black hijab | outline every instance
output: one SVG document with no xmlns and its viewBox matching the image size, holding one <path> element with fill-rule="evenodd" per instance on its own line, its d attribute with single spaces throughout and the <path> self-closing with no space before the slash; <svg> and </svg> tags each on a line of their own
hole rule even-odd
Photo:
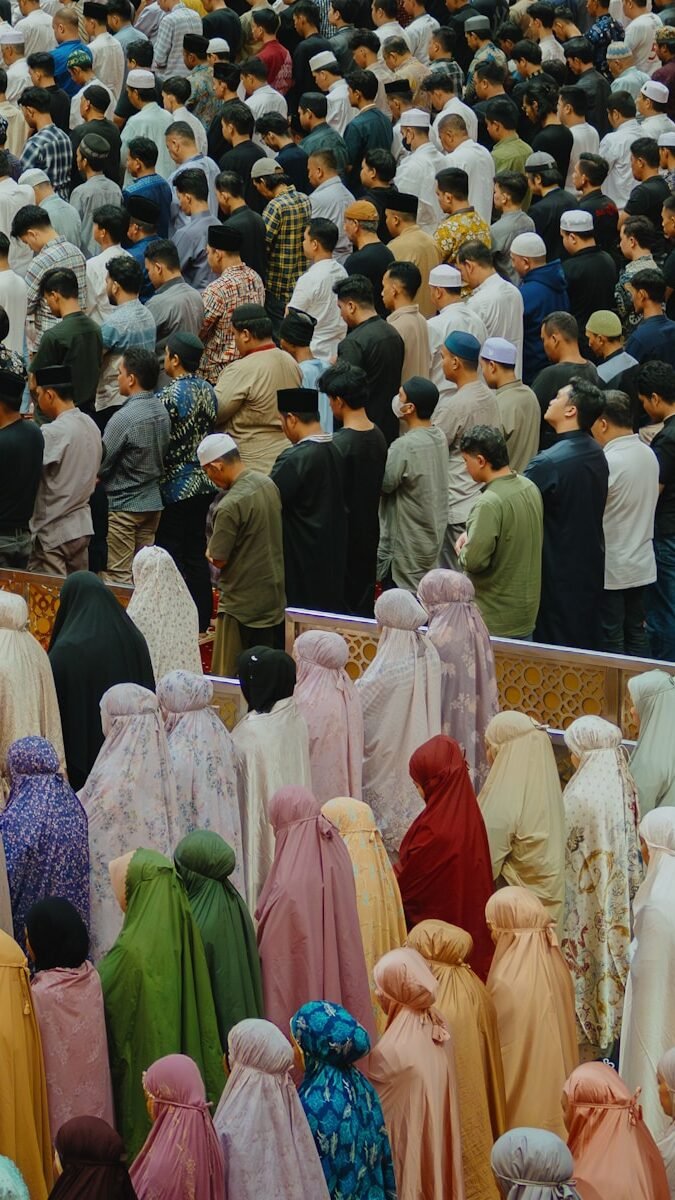
<svg viewBox="0 0 675 1200">
<path fill-rule="evenodd" d="M 79 968 L 89 955 L 89 939 L 86 925 L 72 904 L 66 898 L 48 897 L 31 906 L 26 917 L 26 930 L 35 961 L 35 968 L 37 972 L 56 968 Z"/>
<path fill-rule="evenodd" d="M 131 1182 L 125 1160 L 125 1150 L 121 1137 L 102 1119 L 90 1116 L 74 1117 L 61 1126 L 55 1138 L 55 1144 L 63 1171 L 50 1193 L 50 1200 L 137 1200 L 137 1195 Z"/>
<path fill-rule="evenodd" d="M 283 651 L 263 646 L 257 646 L 242 653 L 237 660 L 237 670 L 243 695 L 249 705 L 249 711 L 253 710 L 262 713 L 269 713 L 274 704 L 293 695 L 296 679 L 296 666 L 294 660 Z"/>
<path fill-rule="evenodd" d="M 77 792 L 84 784 L 104 741 L 99 707 L 102 696 L 111 687 L 120 683 L 135 683 L 154 691 L 155 684 L 149 651 L 143 636 L 127 615 L 113 593 L 92 572 L 74 572 L 66 580 L 60 593 L 60 605 L 54 625 L 49 651 L 60 711 L 69 783 Z"/>
</svg>

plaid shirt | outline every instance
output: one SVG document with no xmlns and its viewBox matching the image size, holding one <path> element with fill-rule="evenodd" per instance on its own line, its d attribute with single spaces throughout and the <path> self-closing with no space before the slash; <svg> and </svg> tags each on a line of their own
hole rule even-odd
<svg viewBox="0 0 675 1200">
<path fill-rule="evenodd" d="M 120 356 L 131 348 L 141 348 L 154 351 L 156 342 L 156 327 L 153 315 L 140 300 L 133 300 L 114 307 L 101 325 L 101 329 L 104 357 L 99 379 L 96 402 L 97 411 L 120 402 L 117 378 L 117 368 Z"/>
<path fill-rule="evenodd" d="M 487 62 L 494 62 L 506 69 L 507 63 L 506 57 L 502 50 L 490 41 L 477 51 L 470 63 L 467 74 L 464 96 L 465 103 L 473 103 L 476 99 L 476 95 L 474 83 L 474 76 L 476 67 Z"/>
<path fill-rule="evenodd" d="M 79 249 L 59 235 L 48 243 L 33 259 L 29 266 L 25 276 L 27 291 L 27 316 L 32 319 L 35 331 L 35 339 L 31 341 L 31 349 L 35 350 L 44 331 L 58 323 L 60 318 L 52 314 L 44 299 L 40 299 L 39 290 L 40 282 L 46 272 L 55 267 L 72 269 L 75 273 L 78 281 L 78 292 L 81 308 L 86 311 L 87 297 L 86 266 L 84 256 Z"/>
<path fill-rule="evenodd" d="M 171 425 L 169 414 L 158 396 L 148 392 L 138 392 L 128 398 L 107 423 L 103 437 L 104 455 L 99 474 L 106 490 L 110 511 L 150 512 L 162 510 L 163 504 L 159 484 L 170 439 Z"/>
<path fill-rule="evenodd" d="M 164 472 L 161 482 L 162 497 L 165 504 L 176 503 L 199 495 L 214 494 L 216 489 L 201 468 L 197 456 L 197 448 L 201 440 L 214 431 L 218 406 L 215 392 L 209 383 L 193 375 L 187 375 L 173 381 L 159 393 L 159 397 L 166 408 L 171 420 L 171 431 L 168 449 L 164 461 Z"/>
<path fill-rule="evenodd" d="M 73 148 L 69 135 L 52 123 L 43 129 L 32 134 L 26 143 L 20 161 L 22 172 L 34 168 L 42 169 L 47 174 L 56 193 L 67 201 L 69 193 L 73 159 Z"/>
<path fill-rule="evenodd" d="M 177 75 L 186 76 L 190 74 L 183 58 L 183 38 L 187 33 L 202 35 L 202 22 L 197 12 L 188 8 L 182 3 L 178 3 L 172 11 L 165 13 L 161 20 L 155 41 L 155 48 L 153 62 L 153 69 L 160 72 L 164 78 Z"/>
<path fill-rule="evenodd" d="M 304 230 L 310 220 L 311 212 L 309 198 L 290 185 L 276 195 L 266 206 L 263 213 L 263 220 L 265 224 L 268 259 L 267 289 L 270 295 L 285 302 L 290 299 L 299 275 L 306 269 L 306 261 L 302 248 Z"/>
<path fill-rule="evenodd" d="M 607 75 L 607 69 L 606 56 L 607 48 L 612 41 L 623 42 L 625 37 L 625 29 L 608 12 L 600 16 L 590 27 L 586 32 L 585 37 L 591 44 L 593 48 L 593 65 Z"/>
<path fill-rule="evenodd" d="M 246 265 L 242 264 L 226 268 L 219 278 L 207 285 L 202 295 L 204 307 L 204 320 L 200 333 L 200 337 L 205 346 L 199 369 L 201 376 L 212 384 L 216 383 L 223 368 L 237 357 L 231 320 L 232 313 L 237 306 L 247 303 L 265 304 L 265 290 L 259 275 Z"/>
</svg>

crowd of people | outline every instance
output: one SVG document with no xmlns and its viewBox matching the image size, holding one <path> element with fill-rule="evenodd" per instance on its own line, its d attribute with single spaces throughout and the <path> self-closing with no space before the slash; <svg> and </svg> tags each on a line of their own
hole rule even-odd
<svg viewBox="0 0 675 1200">
<path fill-rule="evenodd" d="M 257 643 L 280 649 L 284 606 L 372 617 L 375 597 L 392 585 L 415 593 L 424 574 L 436 567 L 464 572 L 492 635 L 675 660 L 675 320 L 675 25 L 639 0 L 501 4 L 494 0 L 337 0 L 192 0 L 16 1 L 0 23 L 0 545 L 0 566 L 61 575 L 87 568 L 111 584 L 131 584 L 135 552 L 154 543 L 171 553 L 197 606 L 201 633 L 212 628 L 212 582 L 220 580 L 213 670 L 232 676 L 240 652 Z"/>
<path fill-rule="evenodd" d="M 283 0 L 0 0 L 0 567 L 63 578 L 48 654 L 30 632 L 23 596 L 0 590 L 0 1198 L 130 1200 L 658 1200 L 675 1199 L 675 674 L 643 667 L 627 684 L 638 740 L 628 756 L 619 728 L 582 704 L 556 755 L 548 730 L 523 711 L 500 710 L 491 635 L 675 662 L 675 8 L 660 0 Z M 309 628 L 284 650 L 286 607 L 377 619 L 377 651 L 354 683 L 343 636 Z M 212 674 L 236 678 L 249 711 L 228 732 L 201 657 L 213 629 Z M 134 585 L 126 611 L 111 585 Z"/>
<path fill-rule="evenodd" d="M 48 654 L 29 631 L 24 597 L 0 591 L 0 914 L 0 1194 L 12 1200 L 100 1196 L 106 1200 L 302 1200 L 670 1200 L 675 1194 L 675 922 L 673 904 L 675 849 L 675 677 L 658 668 L 633 676 L 628 690 L 640 736 L 628 762 L 619 728 L 600 716 L 579 716 L 564 732 L 571 765 L 564 788 L 549 732 L 523 711 L 499 711 L 493 647 L 470 581 L 459 571 L 434 567 L 419 583 L 419 600 L 402 588 L 388 588 L 374 604 L 380 633 L 375 656 L 355 683 L 347 671 L 349 646 L 339 633 L 310 629 L 297 636 L 291 653 L 259 644 L 239 654 L 236 671 L 248 712 L 229 731 L 213 707 L 213 682 L 200 671 L 198 611 L 170 554 L 157 546 L 143 548 L 134 561 L 135 589 L 127 610 L 93 571 L 74 572 L 65 580 Z"/>
</svg>

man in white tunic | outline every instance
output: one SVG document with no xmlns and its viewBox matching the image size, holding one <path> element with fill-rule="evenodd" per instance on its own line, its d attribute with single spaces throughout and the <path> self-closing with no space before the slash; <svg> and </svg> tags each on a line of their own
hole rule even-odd
<svg viewBox="0 0 675 1200">
<path fill-rule="evenodd" d="M 308 60 L 317 86 L 327 97 L 327 123 L 342 136 L 347 125 L 357 113 L 350 103 L 348 86 L 342 75 L 341 70 L 331 51 L 321 51 Z"/>
<path fill-rule="evenodd" d="M 40 7 L 39 0 L 18 0 L 18 6 L 22 15 L 22 19 L 16 22 L 14 28 L 22 33 L 23 37 L 26 57 L 34 53 L 49 52 L 55 47 L 56 41 L 53 29 L 52 18 L 49 13 Z"/>
<path fill-rule="evenodd" d="M 3 61 L 7 76 L 6 99 L 10 101 L 16 101 L 27 87 L 31 86 L 31 80 L 25 56 L 23 32 L 8 25 L 4 25 L 0 31 L 0 45 Z"/>
<path fill-rule="evenodd" d="M 121 134 L 121 156 L 123 164 L 126 165 L 129 142 L 136 137 L 145 136 L 157 145 L 159 152 L 155 171 L 167 180 L 172 173 L 174 165 L 167 147 L 165 135 L 167 129 L 172 123 L 172 115 L 157 105 L 155 90 L 155 78 L 153 72 L 147 69 L 133 69 L 128 73 L 126 86 L 129 100 L 137 111 L 128 120 Z M 127 171 L 124 180 L 125 187 L 131 182 L 131 177 Z"/>
<path fill-rule="evenodd" d="M 436 122 L 442 147 L 446 152 L 444 166 L 462 169 L 467 173 L 469 189 L 469 204 L 473 206 L 486 223 L 490 225 L 492 214 L 495 166 L 493 157 L 487 148 L 469 137 L 465 120 L 459 113 L 451 112 L 439 115 Z"/>
<path fill-rule="evenodd" d="M 497 273 L 493 265 L 492 252 L 479 239 L 473 239 L 460 246 L 457 255 L 457 265 L 464 281 L 472 290 L 467 302 L 470 310 L 482 319 L 489 337 L 497 336 L 505 338 L 516 346 L 518 351 L 517 373 L 519 377 L 522 369 L 523 327 L 523 302 L 520 290 Z"/>
<path fill-rule="evenodd" d="M 83 7 L 84 25 L 89 41 L 89 48 L 92 54 L 94 71 L 98 79 L 113 92 L 114 96 L 118 98 L 122 90 L 125 72 L 125 58 L 123 49 L 119 42 L 107 29 L 107 5 L 93 0 L 85 0 Z"/>
<path fill-rule="evenodd" d="M 446 378 L 443 368 L 442 346 L 450 333 L 456 331 L 470 334 L 483 344 L 487 337 L 485 326 L 479 315 L 470 308 L 461 295 L 463 284 L 460 272 L 457 268 L 448 264 L 441 264 L 432 269 L 429 275 L 429 288 L 432 301 L 439 312 L 427 321 L 431 356 L 430 380 L 438 387 L 440 398 L 450 395 L 457 390 L 456 384 Z"/>
<path fill-rule="evenodd" d="M 412 108 L 403 113 L 401 119 L 401 132 L 404 143 L 412 152 L 399 162 L 394 182 L 399 191 L 419 196 L 417 223 L 422 230 L 430 235 L 434 234 L 443 217 L 436 191 L 436 174 L 446 166 L 445 156 L 429 141 L 430 115 L 425 110 Z"/>
<path fill-rule="evenodd" d="M 305 231 L 303 241 L 303 251 L 310 265 L 307 271 L 300 275 L 288 305 L 289 310 L 300 310 L 310 315 L 316 322 L 310 349 L 315 358 L 330 360 L 337 355 L 338 343 L 346 336 L 347 326 L 341 316 L 333 289 L 333 284 L 347 275 L 345 269 L 333 256 L 336 240 L 336 228 L 329 219 L 312 217 Z"/>
</svg>

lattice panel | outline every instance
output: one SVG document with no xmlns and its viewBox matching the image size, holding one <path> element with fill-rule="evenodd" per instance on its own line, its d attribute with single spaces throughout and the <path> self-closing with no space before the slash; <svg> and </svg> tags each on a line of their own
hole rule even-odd
<svg viewBox="0 0 675 1200">
<path fill-rule="evenodd" d="M 348 644 L 349 656 L 346 669 L 351 679 L 355 681 L 362 675 L 375 657 L 379 638 L 379 628 L 375 626 L 367 631 L 352 630 L 342 627 L 336 627 L 336 632 L 340 633 Z M 309 621 L 298 625 L 296 631 L 296 638 L 303 632 L 317 628 L 315 624 Z"/>
<path fill-rule="evenodd" d="M 632 717 L 630 711 L 632 703 L 628 689 L 628 683 L 630 679 L 641 673 L 640 671 L 629 672 L 623 670 L 620 674 L 620 724 L 625 738 L 637 739 L 639 730 L 637 724 Z"/>
<path fill-rule="evenodd" d="M 496 666 L 500 708 L 522 710 L 542 723 L 557 729 L 565 729 L 578 717 L 584 715 L 604 715 L 606 706 L 605 695 L 605 669 L 576 666 L 572 668 L 552 661 L 534 660 L 499 653 L 496 657 Z"/>
<path fill-rule="evenodd" d="M 217 690 L 214 692 L 213 705 L 226 728 L 231 731 L 239 721 L 242 715 L 242 698 L 240 692 L 233 687 L 232 693 L 221 693 Z"/>
<path fill-rule="evenodd" d="M 58 584 L 50 585 L 40 584 L 36 586 L 29 585 L 27 601 L 29 612 L 29 629 L 44 648 L 48 649 L 51 637 L 52 630 L 59 606 L 61 580 Z"/>
</svg>

